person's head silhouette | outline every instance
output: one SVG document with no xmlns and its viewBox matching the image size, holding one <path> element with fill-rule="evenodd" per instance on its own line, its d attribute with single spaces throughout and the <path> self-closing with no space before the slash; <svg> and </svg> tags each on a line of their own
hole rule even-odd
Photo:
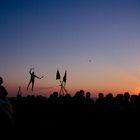
<svg viewBox="0 0 140 140">
<path fill-rule="evenodd" d="M 4 86 L 2 86 L 3 82 L 3 78 L 1 76 L 0 78 L 0 99 L 4 99 L 5 101 L 7 94 L 8 96 L 8 93 Z"/>
<path fill-rule="evenodd" d="M 3 79 L 4 78 L 0 77 L 0 85 L 3 84 Z"/>
</svg>

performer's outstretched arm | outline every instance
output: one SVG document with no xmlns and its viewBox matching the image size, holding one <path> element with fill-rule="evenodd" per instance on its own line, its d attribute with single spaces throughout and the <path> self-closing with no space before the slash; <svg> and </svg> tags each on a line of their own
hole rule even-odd
<svg viewBox="0 0 140 140">
<path fill-rule="evenodd" d="M 35 75 L 36 78 L 41 79 L 45 76 L 43 76 L 39 77 Z"/>
</svg>

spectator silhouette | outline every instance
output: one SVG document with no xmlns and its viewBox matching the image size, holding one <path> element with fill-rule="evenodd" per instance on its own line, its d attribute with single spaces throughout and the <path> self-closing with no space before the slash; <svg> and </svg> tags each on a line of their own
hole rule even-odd
<svg viewBox="0 0 140 140">
<path fill-rule="evenodd" d="M 11 104 L 10 104 L 8 99 L 7 97 L 8 93 L 4 86 L 2 86 L 3 82 L 3 78 L 1 76 L 0 79 L 0 130 L 2 133 L 0 134 L 5 134 L 7 132 L 12 132 L 13 124 L 13 113 Z"/>
<path fill-rule="evenodd" d="M 90 106 L 94 104 L 94 100 L 92 99 L 91 98 L 91 93 L 90 92 L 86 92 L 86 98 L 85 96 L 86 101 L 85 99 L 86 105 L 90 105 Z"/>
<path fill-rule="evenodd" d="M 98 93 L 98 97 L 95 103 L 96 105 L 97 112 L 98 111 L 103 111 L 105 106 L 105 98 L 103 93 Z"/>
<path fill-rule="evenodd" d="M 124 95 L 124 105 L 127 110 L 130 108 L 130 96 L 129 92 L 125 92 Z"/>
<path fill-rule="evenodd" d="M 5 100 L 6 100 L 6 95 L 7 97 L 8 93 L 4 86 L 2 86 L 3 82 L 3 78 L 1 76 L 0 78 L 0 99 Z"/>
<path fill-rule="evenodd" d="M 29 87 L 32 82 L 32 92 L 33 90 L 35 81 L 35 77 L 36 78 L 40 79 L 44 77 L 43 76 L 41 77 L 36 76 L 34 72 L 32 70 L 35 68 L 31 68 L 29 71 L 31 77 L 29 83 L 27 87 L 27 91 Z"/>
</svg>

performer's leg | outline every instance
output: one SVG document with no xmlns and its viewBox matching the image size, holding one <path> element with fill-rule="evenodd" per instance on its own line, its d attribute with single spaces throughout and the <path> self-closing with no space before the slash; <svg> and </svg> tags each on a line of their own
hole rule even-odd
<svg viewBox="0 0 140 140">
<path fill-rule="evenodd" d="M 32 80 L 32 92 L 34 87 L 34 82 Z"/>
<path fill-rule="evenodd" d="M 68 93 L 66 89 L 65 88 L 64 86 L 65 93 Z"/>
<path fill-rule="evenodd" d="M 27 87 L 27 91 L 31 83 L 31 81 L 30 81 Z"/>
</svg>

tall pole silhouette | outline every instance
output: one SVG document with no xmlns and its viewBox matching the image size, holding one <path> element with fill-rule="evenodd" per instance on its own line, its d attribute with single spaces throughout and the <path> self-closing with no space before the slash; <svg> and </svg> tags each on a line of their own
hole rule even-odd
<svg viewBox="0 0 140 140">
<path fill-rule="evenodd" d="M 65 73 L 63 77 L 63 80 L 61 80 L 61 76 L 58 69 L 57 68 L 56 79 L 57 80 L 61 81 L 60 82 L 60 88 L 59 95 L 61 95 L 61 93 L 64 97 L 65 93 L 68 93 L 65 87 L 66 85 L 67 75 L 67 71 L 65 69 Z"/>
<path fill-rule="evenodd" d="M 21 96 L 22 94 L 21 90 L 21 86 L 19 86 L 18 89 L 17 96 Z"/>
</svg>

